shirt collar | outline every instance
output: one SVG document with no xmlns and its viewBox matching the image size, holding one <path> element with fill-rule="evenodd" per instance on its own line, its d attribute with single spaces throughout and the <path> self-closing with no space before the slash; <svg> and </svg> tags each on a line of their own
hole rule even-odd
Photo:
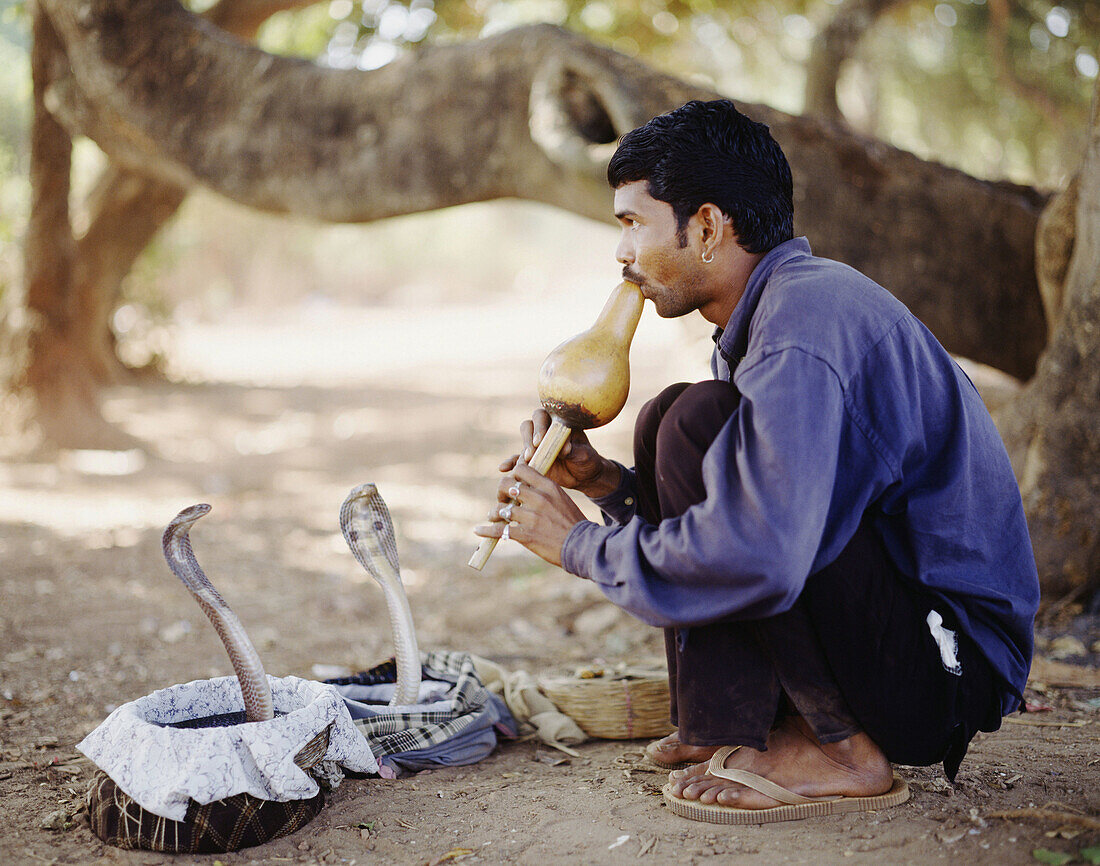
<svg viewBox="0 0 1100 866">
<path fill-rule="evenodd" d="M 737 304 L 725 328 L 716 328 L 713 337 L 719 351 L 732 371 L 747 352 L 749 326 L 765 286 L 776 268 L 795 258 L 813 255 L 806 237 L 797 237 L 778 245 L 764 255 L 751 273 L 744 292 Z"/>
</svg>

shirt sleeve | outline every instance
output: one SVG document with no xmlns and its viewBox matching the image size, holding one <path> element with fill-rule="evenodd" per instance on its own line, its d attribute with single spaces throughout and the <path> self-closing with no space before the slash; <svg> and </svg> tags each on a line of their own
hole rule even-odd
<svg viewBox="0 0 1100 866">
<path fill-rule="evenodd" d="M 604 497 L 596 498 L 592 500 L 601 510 L 604 516 L 606 524 L 624 524 L 634 517 L 637 509 L 636 498 L 636 475 L 634 470 L 626 467 L 616 461 L 612 461 L 620 468 L 620 481 L 616 490 Z"/>
<path fill-rule="evenodd" d="M 787 347 L 741 363 L 734 382 L 742 394 L 739 406 L 703 458 L 704 499 L 680 516 L 652 525 L 635 516 L 623 525 L 611 527 L 583 521 L 573 528 L 563 546 L 563 567 L 569 572 L 592 579 L 611 601 L 647 623 L 662 627 L 699 625 L 726 619 L 767 617 L 787 610 L 800 595 L 822 540 L 834 490 L 842 425 L 846 418 L 843 390 L 831 366 L 800 349 Z"/>
</svg>

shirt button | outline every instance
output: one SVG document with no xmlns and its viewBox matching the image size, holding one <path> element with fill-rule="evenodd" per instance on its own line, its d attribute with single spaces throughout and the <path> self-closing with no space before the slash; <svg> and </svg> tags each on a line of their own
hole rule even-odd
<svg viewBox="0 0 1100 866">
<path fill-rule="evenodd" d="M 624 499 L 624 504 L 628 506 L 632 506 L 634 503 L 634 498 L 632 497 L 628 497 Z"/>
</svg>

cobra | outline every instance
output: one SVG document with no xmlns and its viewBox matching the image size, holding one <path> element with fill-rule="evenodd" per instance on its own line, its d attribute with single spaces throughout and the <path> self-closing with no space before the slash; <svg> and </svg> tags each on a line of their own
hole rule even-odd
<svg viewBox="0 0 1100 866">
<path fill-rule="evenodd" d="M 259 655 L 238 618 L 206 576 L 193 554 L 189 534 L 193 524 L 212 509 L 209 504 L 197 504 L 184 509 L 168 525 L 162 539 L 164 554 L 170 569 L 184 584 L 211 622 L 223 643 L 239 682 L 244 703 L 246 722 L 273 720 L 275 712 L 271 689 Z"/>
<path fill-rule="evenodd" d="M 395 651 L 396 671 L 396 687 L 390 706 L 404 706 L 417 704 L 422 674 L 419 652 L 410 608 L 401 578 L 396 542 L 391 518 L 387 507 L 373 482 L 354 487 L 345 500 L 340 510 L 340 525 L 346 541 L 357 561 L 382 586 L 389 615 Z"/>
</svg>

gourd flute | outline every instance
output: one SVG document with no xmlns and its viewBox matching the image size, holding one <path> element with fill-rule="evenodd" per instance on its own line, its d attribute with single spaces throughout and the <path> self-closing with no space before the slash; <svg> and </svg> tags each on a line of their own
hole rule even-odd
<svg viewBox="0 0 1100 866">
<path fill-rule="evenodd" d="M 638 284 L 624 280 L 612 293 L 592 328 L 557 346 L 545 359 L 539 372 L 539 396 L 541 404 L 551 417 L 551 424 L 528 464 L 544 476 L 556 459 L 573 429 L 588 429 L 605 425 L 617 416 L 625 404 L 629 390 L 629 348 L 640 318 L 644 299 Z M 479 571 L 487 562 L 499 538 L 483 538 L 468 564 Z"/>
</svg>

